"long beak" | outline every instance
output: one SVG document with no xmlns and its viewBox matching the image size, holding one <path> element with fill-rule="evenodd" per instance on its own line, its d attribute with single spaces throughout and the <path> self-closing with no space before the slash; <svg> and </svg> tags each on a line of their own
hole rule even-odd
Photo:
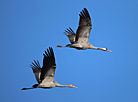
<svg viewBox="0 0 138 102">
<path fill-rule="evenodd" d="M 79 88 L 77 87 L 73 85 L 72 88 Z"/>
<path fill-rule="evenodd" d="M 74 88 L 79 88 L 75 86 L 74 86 Z"/>
<path fill-rule="evenodd" d="M 113 51 L 110 50 L 105 50 L 111 52 Z"/>
</svg>

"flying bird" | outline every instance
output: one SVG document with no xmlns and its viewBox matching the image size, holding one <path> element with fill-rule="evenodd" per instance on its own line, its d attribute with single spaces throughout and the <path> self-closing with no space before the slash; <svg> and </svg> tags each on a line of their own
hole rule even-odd
<svg viewBox="0 0 138 102">
<path fill-rule="evenodd" d="M 34 64 L 33 61 L 31 67 L 33 71 L 33 72 L 38 83 L 38 84 L 33 85 L 31 88 L 24 88 L 21 90 L 25 90 L 37 88 L 44 88 L 44 89 L 56 87 L 64 87 L 77 88 L 77 87 L 71 84 L 69 85 L 62 85 L 55 81 L 54 77 L 55 73 L 56 66 L 54 54 L 52 47 L 48 47 L 50 48 L 46 50 L 48 51 L 45 51 L 45 54 L 43 54 L 44 56 L 43 61 L 43 65 L 42 69 L 39 63 L 39 62 L 34 60 Z"/>
<path fill-rule="evenodd" d="M 80 12 L 79 16 L 80 16 L 78 29 L 77 30 L 75 35 L 74 31 L 69 27 L 66 31 L 65 29 L 65 33 L 69 39 L 71 44 L 67 44 L 66 46 L 58 45 L 56 46 L 59 47 L 68 47 L 75 48 L 79 50 L 92 49 L 107 51 L 111 52 L 111 50 L 109 50 L 106 48 L 101 48 L 95 47 L 89 42 L 89 38 L 90 32 L 92 28 L 92 25 L 90 16 L 88 11 L 85 7 L 82 11 L 83 12 Z"/>
</svg>

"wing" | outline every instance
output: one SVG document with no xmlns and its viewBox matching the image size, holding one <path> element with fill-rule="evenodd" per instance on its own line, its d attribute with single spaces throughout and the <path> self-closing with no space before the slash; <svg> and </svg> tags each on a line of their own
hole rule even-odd
<svg viewBox="0 0 138 102">
<path fill-rule="evenodd" d="M 91 19 L 89 14 L 86 8 L 84 8 L 84 11 L 83 9 L 81 13 L 80 11 L 79 17 L 80 15 L 79 26 L 76 33 L 76 40 L 74 40 L 81 43 L 84 42 L 88 42 L 89 40 L 89 35 L 92 28 Z"/>
<path fill-rule="evenodd" d="M 52 81 L 54 80 L 54 75 L 56 67 L 55 59 L 54 54 L 52 47 L 48 47 L 50 48 L 46 50 L 48 51 L 45 51 L 45 54 L 42 55 L 44 55 L 43 62 L 43 66 L 41 71 L 41 75 L 40 78 L 41 82 Z"/>
<path fill-rule="evenodd" d="M 36 79 L 38 83 L 40 83 L 40 79 L 41 71 L 41 67 L 38 60 L 36 63 L 35 59 L 33 64 L 33 61 L 31 65 L 30 63 L 30 65 L 32 69 Z"/>
<path fill-rule="evenodd" d="M 69 27 L 69 29 L 67 28 L 68 29 L 64 31 L 66 32 L 64 32 L 69 39 L 72 44 L 75 43 L 76 34 L 75 34 L 73 30 Z"/>
</svg>

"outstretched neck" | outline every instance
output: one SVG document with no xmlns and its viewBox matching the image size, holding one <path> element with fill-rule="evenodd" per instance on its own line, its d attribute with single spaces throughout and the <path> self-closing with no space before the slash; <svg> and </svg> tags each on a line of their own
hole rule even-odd
<svg viewBox="0 0 138 102">
<path fill-rule="evenodd" d="M 56 87 L 67 87 L 74 88 L 78 88 L 76 86 L 69 84 L 71 85 L 63 85 L 57 84 Z"/>
<path fill-rule="evenodd" d="M 108 48 L 99 48 L 92 46 L 90 46 L 90 49 L 94 49 L 99 50 L 112 52 L 113 51 L 106 49 Z"/>
<path fill-rule="evenodd" d="M 95 50 L 100 49 L 91 45 L 90 48 L 91 49 L 97 49 Z"/>
<path fill-rule="evenodd" d="M 106 51 L 106 48 L 101 48 L 95 47 L 91 45 L 90 48 L 91 49 L 101 50 Z"/>
<path fill-rule="evenodd" d="M 101 50 L 106 51 L 106 48 L 97 48 L 97 50 Z"/>
</svg>

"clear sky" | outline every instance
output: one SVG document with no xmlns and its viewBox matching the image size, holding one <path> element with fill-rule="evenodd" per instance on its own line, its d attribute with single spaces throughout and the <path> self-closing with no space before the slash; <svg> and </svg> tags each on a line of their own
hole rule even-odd
<svg viewBox="0 0 138 102">
<path fill-rule="evenodd" d="M 138 102 L 138 0 L 38 0 L 0 0 L 0 64 L 1 68 L 0 75 L 1 75 L 0 80 L 1 81 L 0 88 L 0 101 L 3 102 L 68 102 Z M 61 84 L 72 84 L 78 87 L 78 89 L 70 88 L 37 89 L 24 91 L 20 90 L 24 87 L 31 87 L 32 85 L 37 83 L 31 68 L 29 66 L 33 60 L 39 60 L 42 67 L 44 49 L 45 50 L 49 47 L 53 47 L 55 55 L 57 67 L 55 75 L 55 80 Z M 106 47 L 113 52 L 108 52 L 93 50 L 92 49 L 79 51 L 75 49 L 67 48 L 57 48 L 56 46 L 60 44 L 63 45 L 69 44 L 69 40 L 67 38 L 63 33 L 66 28 L 71 27 L 75 32 L 78 26 L 79 20 L 79 13 L 84 7 L 88 9 L 92 20 L 93 27 L 90 36 L 90 41 L 94 46 L 101 47 Z"/>
</svg>

